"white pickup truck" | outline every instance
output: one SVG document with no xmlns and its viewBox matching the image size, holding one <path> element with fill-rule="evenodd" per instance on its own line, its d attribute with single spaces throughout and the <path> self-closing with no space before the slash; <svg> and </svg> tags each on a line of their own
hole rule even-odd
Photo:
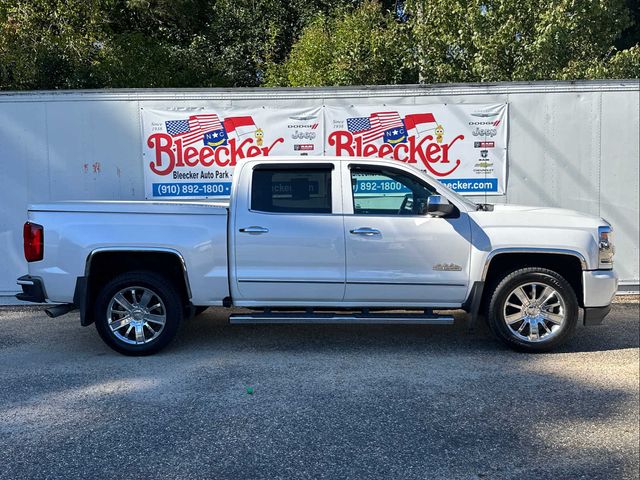
<svg viewBox="0 0 640 480">
<path fill-rule="evenodd" d="M 527 351 L 547 351 L 565 341 L 575 328 L 582 307 L 584 325 L 599 324 L 607 313 L 617 288 L 611 227 L 605 220 L 573 211 L 549 208 L 477 204 L 465 199 L 415 168 L 396 161 L 338 157 L 249 158 L 236 166 L 230 203 L 127 201 L 69 202 L 31 205 L 24 229 L 24 247 L 30 273 L 17 280 L 22 287 L 21 300 L 58 303 L 47 310 L 54 317 L 78 307 L 82 326 L 94 323 L 102 339 L 115 350 L 128 355 L 150 354 L 161 349 L 174 337 L 182 320 L 208 306 L 247 307 L 250 312 L 230 314 L 230 323 L 399 323 L 449 324 L 454 319 L 441 310 L 465 309 L 472 320 L 484 315 L 495 335 L 512 347 Z"/>
</svg>

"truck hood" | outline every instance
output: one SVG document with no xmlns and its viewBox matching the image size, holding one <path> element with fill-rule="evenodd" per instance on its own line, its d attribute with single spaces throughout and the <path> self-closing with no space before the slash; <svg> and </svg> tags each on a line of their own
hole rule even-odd
<svg viewBox="0 0 640 480">
<path fill-rule="evenodd" d="M 505 227 L 510 228 L 514 227 L 555 228 L 559 227 L 566 228 L 591 229 L 608 223 L 596 216 L 572 210 L 566 209 L 517 205 L 494 205 L 493 211 L 479 211 L 470 213 L 471 217 L 482 227 Z"/>
</svg>

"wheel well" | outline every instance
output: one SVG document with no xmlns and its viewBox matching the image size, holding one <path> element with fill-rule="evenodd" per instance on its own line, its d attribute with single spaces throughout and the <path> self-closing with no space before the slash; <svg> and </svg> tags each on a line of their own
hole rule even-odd
<svg viewBox="0 0 640 480">
<path fill-rule="evenodd" d="M 139 270 L 150 271 L 162 275 L 174 284 L 185 304 L 189 305 L 190 293 L 186 271 L 182 259 L 177 253 L 167 252 L 141 251 L 106 251 L 93 254 L 88 260 L 86 271 L 86 303 L 87 307 L 84 316 L 81 320 L 83 325 L 88 325 L 93 322 L 93 303 L 98 293 L 104 285 L 116 276 L 124 273 Z"/>
<path fill-rule="evenodd" d="M 491 259 L 485 278 L 485 293 L 490 294 L 498 282 L 508 274 L 520 268 L 534 267 L 545 268 L 556 272 L 568 281 L 577 296 L 579 306 L 583 307 L 582 294 L 582 265 L 580 259 L 576 256 L 568 254 L 538 253 L 504 253 L 497 255 Z M 486 306 L 487 295 L 483 295 L 483 307 Z"/>
</svg>

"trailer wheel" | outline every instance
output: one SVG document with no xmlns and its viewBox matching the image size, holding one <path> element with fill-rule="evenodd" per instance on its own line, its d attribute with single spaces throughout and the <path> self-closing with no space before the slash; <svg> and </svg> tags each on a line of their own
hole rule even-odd
<svg viewBox="0 0 640 480">
<path fill-rule="evenodd" d="M 180 296 L 175 286 L 167 279 L 157 274 L 146 271 L 137 271 L 119 275 L 109 282 L 100 290 L 95 303 L 95 322 L 98 333 L 107 345 L 122 354 L 136 356 L 153 354 L 166 346 L 175 336 L 183 317 L 184 307 Z"/>
</svg>

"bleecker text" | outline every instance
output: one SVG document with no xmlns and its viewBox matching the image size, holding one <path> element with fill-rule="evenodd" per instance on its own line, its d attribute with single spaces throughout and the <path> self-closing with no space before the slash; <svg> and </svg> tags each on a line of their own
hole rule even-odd
<svg viewBox="0 0 640 480">
<path fill-rule="evenodd" d="M 193 146 L 183 147 L 181 138 L 174 141 L 171 135 L 163 133 L 154 133 L 148 137 L 147 146 L 155 152 L 154 160 L 150 162 L 150 168 L 156 175 L 169 175 L 175 168 L 190 167 L 210 167 L 214 166 L 223 167 L 234 167 L 238 159 L 261 156 L 268 156 L 275 146 L 284 142 L 284 138 L 279 138 L 272 142 L 270 146 L 260 147 L 254 144 L 254 138 L 248 138 L 238 143 L 237 139 L 230 139 L 227 145 L 214 148 L 206 146 L 199 149 Z"/>
<path fill-rule="evenodd" d="M 364 143 L 361 137 L 356 137 L 348 131 L 333 131 L 327 139 L 330 146 L 335 147 L 335 156 L 347 156 L 392 158 L 407 163 L 416 163 L 418 158 L 430 173 L 436 176 L 443 177 L 451 174 L 460 166 L 461 162 L 459 158 L 452 162 L 449 157 L 452 146 L 458 141 L 464 139 L 464 135 L 458 135 L 448 143 L 441 143 L 433 142 L 434 138 L 431 134 L 419 139 L 411 135 L 406 143 L 392 145 L 385 143 L 379 146 L 372 143 Z M 435 167 L 439 164 L 444 164 L 443 169 Z"/>
</svg>

